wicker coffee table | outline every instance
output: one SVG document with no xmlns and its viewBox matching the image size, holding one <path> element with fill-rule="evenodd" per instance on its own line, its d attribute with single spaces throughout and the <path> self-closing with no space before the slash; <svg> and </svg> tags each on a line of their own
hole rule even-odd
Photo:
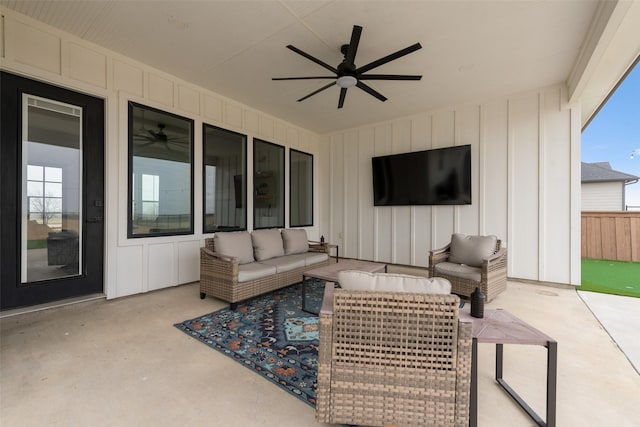
<svg viewBox="0 0 640 427">
<path fill-rule="evenodd" d="M 383 271 L 386 272 L 387 268 L 386 264 L 360 260 L 348 259 L 343 259 L 338 263 L 332 264 L 307 271 L 303 274 L 302 289 L 302 310 L 316 315 L 320 312 L 307 309 L 306 304 L 306 290 L 307 279 L 314 278 L 330 282 L 338 283 L 338 275 L 341 271 L 350 270 L 356 270 L 374 273 Z"/>
</svg>

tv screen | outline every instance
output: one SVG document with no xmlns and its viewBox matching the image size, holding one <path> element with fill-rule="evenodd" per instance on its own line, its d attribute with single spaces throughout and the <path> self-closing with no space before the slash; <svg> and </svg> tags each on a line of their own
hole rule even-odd
<svg viewBox="0 0 640 427">
<path fill-rule="evenodd" d="M 471 204 L 471 145 L 464 145 L 423 151 L 376 157 L 372 157 L 374 206 L 425 205 L 458 205 Z"/>
</svg>

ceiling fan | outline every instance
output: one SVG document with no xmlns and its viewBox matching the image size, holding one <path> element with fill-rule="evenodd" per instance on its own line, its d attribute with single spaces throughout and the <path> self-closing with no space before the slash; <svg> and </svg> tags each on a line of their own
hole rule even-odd
<svg viewBox="0 0 640 427">
<path fill-rule="evenodd" d="M 411 53 L 422 48 L 419 42 L 360 67 L 355 66 L 355 59 L 362 30 L 361 26 L 354 25 L 349 45 L 341 45 L 341 52 L 344 56 L 343 61 L 335 68 L 299 49 L 289 44 L 287 48 L 334 73 L 334 76 L 290 77 L 276 77 L 271 80 L 295 80 L 318 79 L 332 79 L 335 80 L 317 90 L 297 100 L 299 102 L 304 100 L 335 85 L 341 87 L 338 108 L 342 108 L 348 88 L 355 86 L 383 102 L 388 99 L 362 81 L 367 80 L 420 80 L 422 75 L 370 74 L 364 74 L 367 72 L 389 62 Z"/>
<path fill-rule="evenodd" d="M 188 147 L 183 143 L 177 141 L 186 139 L 182 136 L 178 137 L 169 137 L 164 131 L 166 125 L 162 123 L 157 123 L 158 131 L 143 128 L 134 135 L 134 140 L 143 142 L 136 145 L 140 148 L 154 146 L 160 148 L 164 148 L 169 151 L 177 151 L 186 149 Z"/>
</svg>

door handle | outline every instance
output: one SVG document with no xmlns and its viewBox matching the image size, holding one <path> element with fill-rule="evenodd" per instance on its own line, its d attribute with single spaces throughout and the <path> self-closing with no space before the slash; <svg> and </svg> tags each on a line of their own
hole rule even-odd
<svg viewBox="0 0 640 427">
<path fill-rule="evenodd" d="M 96 216 L 94 217 L 90 217 L 86 219 L 86 222 L 89 223 L 98 223 L 103 222 L 104 218 L 102 217 Z"/>
</svg>

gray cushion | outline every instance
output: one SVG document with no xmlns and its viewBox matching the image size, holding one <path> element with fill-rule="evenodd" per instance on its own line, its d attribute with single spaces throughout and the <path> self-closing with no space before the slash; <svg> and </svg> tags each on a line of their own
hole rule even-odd
<svg viewBox="0 0 640 427">
<path fill-rule="evenodd" d="M 308 253 L 301 254 L 287 255 L 288 258 L 299 259 L 304 260 L 306 266 L 310 266 L 316 264 L 326 261 L 329 257 L 327 253 L 311 252 L 306 252 Z"/>
<path fill-rule="evenodd" d="M 308 243 L 308 239 L 306 230 L 302 229 L 284 229 L 281 233 L 284 246 L 284 251 L 286 255 L 291 254 L 304 253 L 308 251 L 309 247 Z"/>
<path fill-rule="evenodd" d="M 271 266 L 256 262 L 247 264 L 239 265 L 238 272 L 238 282 L 244 282 L 252 280 L 259 279 L 275 275 L 277 270 L 275 266 Z"/>
<path fill-rule="evenodd" d="M 434 271 L 435 275 L 449 275 L 458 277 L 464 279 L 471 280 L 477 282 L 481 281 L 481 267 L 473 267 L 468 265 L 460 264 L 449 262 L 441 262 L 436 265 Z"/>
<path fill-rule="evenodd" d="M 400 274 L 382 273 L 371 273 L 363 271 L 353 270 L 345 270 L 338 273 L 338 281 L 342 289 L 357 290 L 362 290 L 388 292 L 431 293 L 436 294 L 449 294 L 451 291 L 451 283 L 446 279 L 439 277 L 430 278 Z"/>
<path fill-rule="evenodd" d="M 261 261 L 258 263 L 276 267 L 277 273 L 287 272 L 295 269 L 305 267 L 305 259 L 294 258 L 293 256 L 284 256 Z"/>
<path fill-rule="evenodd" d="M 264 230 L 256 230 L 251 233 L 251 238 L 253 245 L 255 260 L 260 261 L 284 255 L 283 241 L 279 229 L 266 229 Z"/>
<path fill-rule="evenodd" d="M 239 231 L 235 232 L 219 232 L 214 234 L 214 247 L 216 252 L 230 256 L 237 257 L 239 264 L 245 264 L 255 261 L 253 253 L 252 239 L 249 233 L 245 231 Z"/>
<path fill-rule="evenodd" d="M 477 267 L 482 267 L 483 258 L 491 256 L 495 252 L 497 237 L 493 235 L 487 236 L 468 236 L 458 233 L 454 233 L 451 239 L 449 262 Z"/>
</svg>

